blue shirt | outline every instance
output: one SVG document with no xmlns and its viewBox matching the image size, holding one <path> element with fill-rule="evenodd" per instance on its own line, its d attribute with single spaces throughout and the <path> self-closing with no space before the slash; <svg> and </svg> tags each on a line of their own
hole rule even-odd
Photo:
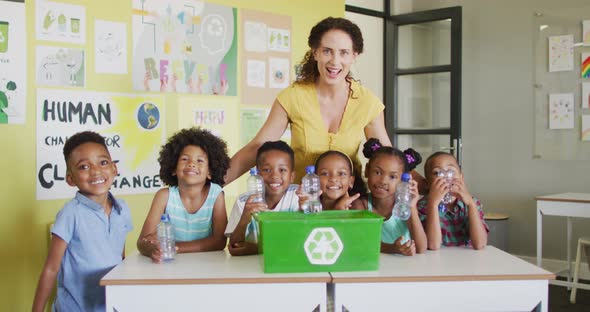
<svg viewBox="0 0 590 312">
<path fill-rule="evenodd" d="M 215 202 L 223 190 L 218 184 L 210 183 L 208 194 L 206 199 L 200 208 L 194 213 L 189 213 L 186 209 L 182 201 L 178 187 L 169 187 L 169 194 L 167 204 L 165 211 L 169 216 L 171 221 L 175 228 L 175 240 L 181 242 L 192 241 L 209 237 L 212 233 L 212 217 Z"/>
<path fill-rule="evenodd" d="M 121 262 L 127 233 L 133 229 L 129 208 L 124 201 L 116 199 L 109 193 L 109 197 L 114 206 L 109 217 L 106 215 L 102 206 L 78 192 L 74 198 L 66 204 L 58 213 L 51 232 L 58 236 L 68 244 L 63 257 L 57 279 L 57 296 L 53 309 L 59 311 L 105 311 L 105 290 L 99 283 L 100 279 L 114 267 Z"/>
</svg>

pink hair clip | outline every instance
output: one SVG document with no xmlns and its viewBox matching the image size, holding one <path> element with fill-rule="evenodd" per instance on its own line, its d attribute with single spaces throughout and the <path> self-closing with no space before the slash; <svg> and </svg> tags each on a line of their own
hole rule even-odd
<svg viewBox="0 0 590 312">
<path fill-rule="evenodd" d="M 382 146 L 377 143 L 373 143 L 372 147 L 371 145 L 371 150 L 374 151 L 375 151 L 381 147 Z"/>
<path fill-rule="evenodd" d="M 411 164 L 417 160 L 412 156 L 413 155 L 407 154 L 405 155 L 407 160 L 409 164 Z"/>
</svg>

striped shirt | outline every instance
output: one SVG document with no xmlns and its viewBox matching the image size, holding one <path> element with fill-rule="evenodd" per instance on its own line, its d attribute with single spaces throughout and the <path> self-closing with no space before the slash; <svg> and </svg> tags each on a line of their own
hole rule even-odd
<svg viewBox="0 0 590 312">
<path fill-rule="evenodd" d="M 178 187 L 169 187 L 169 195 L 165 211 L 169 216 L 172 223 L 175 227 L 175 240 L 183 242 L 188 241 L 192 241 L 208 237 L 212 234 L 212 217 L 214 204 L 222 189 L 218 184 L 210 183 L 209 191 L 206 199 L 202 206 L 198 209 L 196 213 L 189 213 L 184 206 L 181 199 Z"/>
<path fill-rule="evenodd" d="M 471 241 L 469 237 L 469 229 L 468 206 L 464 203 L 457 199 L 454 206 L 445 210 L 443 213 L 439 214 L 442 239 L 442 245 L 447 246 L 459 246 L 470 245 Z M 427 195 L 418 201 L 418 211 L 423 225 L 426 229 L 427 207 Z M 481 203 L 477 198 L 473 197 L 475 203 L 481 220 L 487 232 L 490 232 L 484 218 L 484 214 Z"/>
<path fill-rule="evenodd" d="M 381 238 L 382 242 L 389 244 L 392 244 L 401 236 L 405 237 L 401 241 L 402 244 L 408 241 L 411 237 L 406 221 L 397 218 L 392 215 L 391 217 L 383 222 Z M 367 211 L 372 211 L 372 199 L 371 194 L 368 194 L 367 207 Z"/>
</svg>

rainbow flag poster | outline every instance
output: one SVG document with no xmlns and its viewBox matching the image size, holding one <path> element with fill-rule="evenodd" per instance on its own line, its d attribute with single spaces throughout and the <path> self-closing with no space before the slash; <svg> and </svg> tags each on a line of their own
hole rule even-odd
<svg viewBox="0 0 590 312">
<path fill-rule="evenodd" d="M 590 78 L 590 53 L 582 53 L 581 56 L 581 74 L 582 78 Z"/>
</svg>

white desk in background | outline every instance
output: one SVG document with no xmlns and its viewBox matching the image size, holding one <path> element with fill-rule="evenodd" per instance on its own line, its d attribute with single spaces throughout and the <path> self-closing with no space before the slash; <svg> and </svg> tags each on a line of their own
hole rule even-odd
<svg viewBox="0 0 590 312">
<path fill-rule="evenodd" d="M 335 311 L 342 311 L 344 306 L 349 312 L 368 311 L 504 311 L 530 311 L 536 308 L 539 311 L 548 311 L 548 280 L 556 277 L 551 273 L 491 246 L 487 246 L 484 250 L 474 250 L 469 247 L 444 247 L 437 251 L 430 251 L 410 257 L 396 255 L 380 254 L 380 270 L 372 272 L 337 272 L 331 273 L 334 285 Z"/>
<path fill-rule="evenodd" d="M 551 281 L 551 284 L 570 287 L 572 286 L 571 275 L 572 271 L 571 252 L 572 221 L 571 217 L 590 218 L 590 193 L 563 193 L 559 194 L 540 196 L 536 197 L 537 211 L 537 266 L 542 267 L 542 216 L 559 216 L 567 218 L 567 260 L 568 264 L 567 273 L 567 281 L 555 280 Z M 578 283 L 578 287 L 582 289 L 586 289 L 590 290 L 590 285 Z"/>
<path fill-rule="evenodd" d="M 318 305 L 321 311 L 326 311 L 327 301 L 326 285 L 332 280 L 329 273 L 264 274 L 260 256 L 233 257 L 224 251 L 180 254 L 171 263 L 153 264 L 150 259 L 139 254 L 130 255 L 99 282 L 106 287 L 106 312 L 157 311 L 281 311 L 313 311 Z"/>
</svg>

